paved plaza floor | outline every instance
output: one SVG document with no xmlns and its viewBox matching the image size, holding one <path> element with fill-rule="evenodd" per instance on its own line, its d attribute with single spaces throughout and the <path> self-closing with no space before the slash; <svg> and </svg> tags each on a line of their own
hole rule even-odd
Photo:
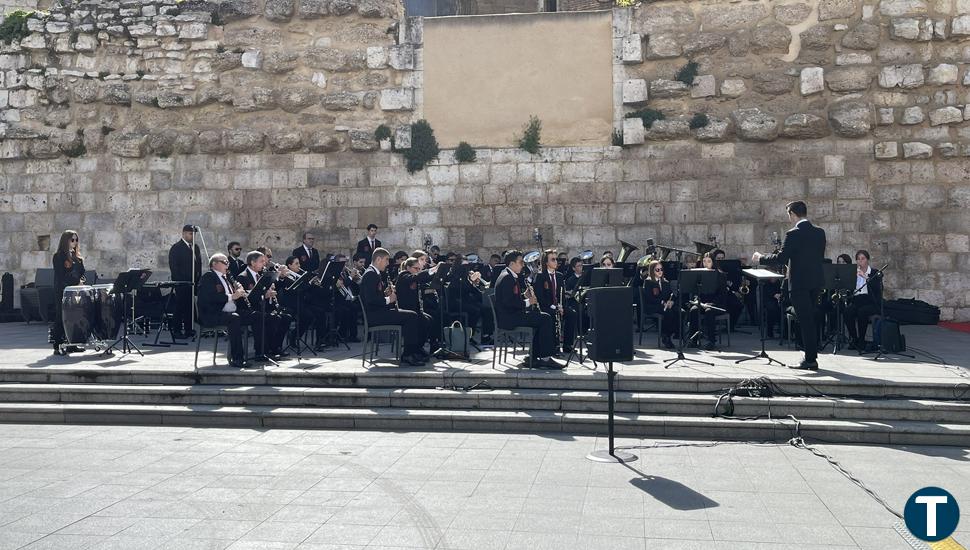
<svg viewBox="0 0 970 550">
<path fill-rule="evenodd" d="M 321 550 L 375 548 L 500 549 L 860 549 L 884 550 L 912 548 L 892 528 L 897 519 L 823 460 L 804 450 L 781 444 L 726 444 L 626 439 L 617 441 L 640 457 L 628 465 L 594 463 L 583 457 L 606 444 L 603 438 L 558 436 L 445 433 L 411 433 L 41 425 L 0 425 L 0 549 L 28 548 L 101 549 L 292 549 Z M 961 503 L 970 503 L 970 449 L 951 447 L 894 447 L 819 445 L 898 510 L 913 490 L 930 484 L 947 488 Z M 965 521 L 955 539 L 970 542 L 970 524 Z"/>
</svg>

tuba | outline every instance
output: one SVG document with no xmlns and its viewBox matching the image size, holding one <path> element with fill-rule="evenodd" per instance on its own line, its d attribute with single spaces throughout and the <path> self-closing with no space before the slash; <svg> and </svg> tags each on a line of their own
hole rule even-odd
<svg viewBox="0 0 970 550">
<path fill-rule="evenodd" d="M 625 263 L 626 259 L 628 259 L 631 253 L 639 249 L 637 246 L 631 244 L 621 240 L 620 241 L 621 250 L 617 258 L 617 263 Z"/>
</svg>

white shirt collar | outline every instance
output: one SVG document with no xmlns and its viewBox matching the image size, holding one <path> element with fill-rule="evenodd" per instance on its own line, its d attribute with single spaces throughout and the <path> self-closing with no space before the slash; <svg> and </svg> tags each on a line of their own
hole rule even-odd
<svg viewBox="0 0 970 550">
<path fill-rule="evenodd" d="M 260 280 L 260 275 L 253 270 L 250 266 L 247 266 L 247 270 L 250 274 L 254 281 L 254 282 L 258 282 L 259 278 Z"/>
<path fill-rule="evenodd" d="M 810 221 L 806 218 L 799 220 L 795 225 L 794 227 L 797 227 L 803 223 L 808 222 Z"/>
<path fill-rule="evenodd" d="M 192 245 L 187 241 L 184 238 L 180 240 L 185 244 L 185 245 L 191 249 L 192 249 Z"/>
<path fill-rule="evenodd" d="M 308 255 L 311 255 L 310 247 L 308 247 L 304 242 L 303 246 L 306 251 Z"/>
</svg>

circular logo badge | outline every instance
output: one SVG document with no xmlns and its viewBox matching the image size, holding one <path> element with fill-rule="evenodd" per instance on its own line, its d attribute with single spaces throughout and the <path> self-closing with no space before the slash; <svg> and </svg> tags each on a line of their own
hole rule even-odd
<svg viewBox="0 0 970 550">
<path fill-rule="evenodd" d="M 925 541 L 934 542 L 942 540 L 953 534 L 959 522 L 959 507 L 957 502 L 951 494 L 945 490 L 937 487 L 925 487 L 913 493 L 906 502 L 904 510 L 904 517 L 907 528 L 916 537 Z"/>
</svg>

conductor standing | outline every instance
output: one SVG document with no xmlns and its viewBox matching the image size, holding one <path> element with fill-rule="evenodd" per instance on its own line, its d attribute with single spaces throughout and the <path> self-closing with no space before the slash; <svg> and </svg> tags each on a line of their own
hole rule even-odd
<svg viewBox="0 0 970 550">
<path fill-rule="evenodd" d="M 807 218 L 807 205 L 800 200 L 788 204 L 786 208 L 790 219 L 796 225 L 786 233 L 782 249 L 776 254 L 765 255 L 755 252 L 752 257 L 752 261 L 764 265 L 788 265 L 788 274 L 790 289 L 790 299 L 801 328 L 804 359 L 799 365 L 790 368 L 805 370 L 818 370 L 817 356 L 818 340 L 814 307 L 819 291 L 824 285 L 823 270 L 822 266 L 826 245 L 825 231 L 813 225 Z"/>
</svg>

